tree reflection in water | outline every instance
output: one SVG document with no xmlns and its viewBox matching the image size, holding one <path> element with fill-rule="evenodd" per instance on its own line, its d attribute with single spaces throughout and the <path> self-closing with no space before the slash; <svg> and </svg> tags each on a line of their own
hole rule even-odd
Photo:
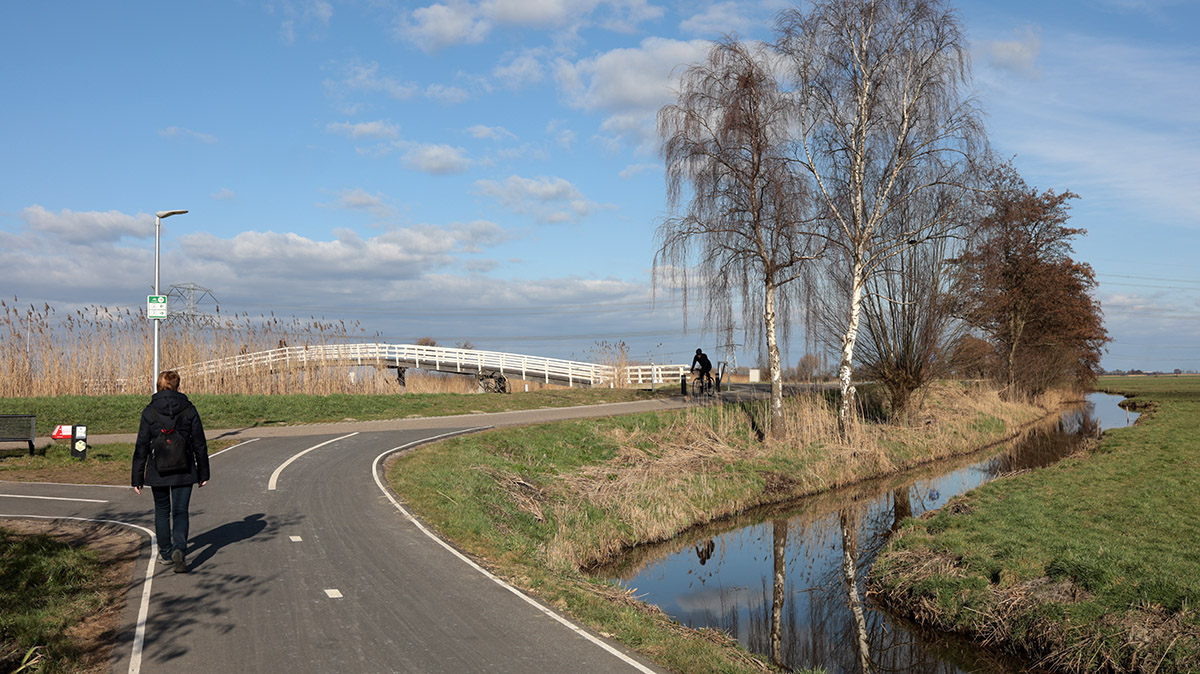
<svg viewBox="0 0 1200 674">
<path fill-rule="evenodd" d="M 995 674 L 1020 670 L 1020 665 L 940 637 L 926 638 L 894 622 L 862 595 L 866 572 L 891 533 L 904 519 L 942 506 L 949 498 L 1000 475 L 1048 464 L 1074 451 L 1081 436 L 1092 436 L 1098 428 L 1088 408 L 1066 413 L 1058 423 L 1034 430 L 1009 450 L 982 460 L 977 457 L 942 464 L 898 478 L 806 500 L 792 510 L 771 512 L 765 519 L 735 521 L 691 539 L 679 540 L 658 548 L 645 547 L 625 561 L 630 571 L 611 570 L 646 601 L 658 605 L 685 625 L 718 628 L 738 638 L 749 649 L 788 669 L 823 667 L 831 674 L 870 672 L 948 674 L 963 672 Z"/>
</svg>

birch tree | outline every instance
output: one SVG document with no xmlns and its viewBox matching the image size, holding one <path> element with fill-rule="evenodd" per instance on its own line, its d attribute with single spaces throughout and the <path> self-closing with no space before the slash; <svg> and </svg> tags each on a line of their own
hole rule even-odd
<svg viewBox="0 0 1200 674">
<path fill-rule="evenodd" d="M 655 257 L 656 284 L 664 281 L 683 291 L 686 308 L 688 290 L 698 290 L 706 299 L 709 319 L 718 331 L 732 325 L 736 303 L 740 303 L 747 332 L 760 318 L 766 345 L 771 386 L 770 433 L 777 435 L 782 429 L 782 372 L 778 333 L 786 324 L 788 309 L 807 262 L 815 258 L 814 239 L 806 230 L 805 211 L 809 203 L 802 181 L 787 158 L 790 100 L 780 89 L 769 51 L 728 38 L 714 44 L 704 62 L 692 65 L 683 73 L 676 103 L 659 110 L 658 125 L 666 171 L 668 203 L 675 214 L 665 219 L 657 230 L 660 247 Z"/>
<path fill-rule="evenodd" d="M 854 409 L 854 354 L 868 279 L 882 264 L 908 247 L 945 235 L 956 225 L 951 216 L 954 199 L 917 219 L 889 218 L 900 206 L 931 191 L 962 185 L 984 136 L 977 108 L 967 91 L 970 77 L 966 44 L 957 16 L 943 0 L 816 0 L 802 9 L 789 9 L 780 16 L 778 48 L 788 57 L 795 108 L 796 160 L 831 221 L 829 242 L 847 278 L 838 375 L 842 395 L 838 423 L 844 435 Z"/>
</svg>

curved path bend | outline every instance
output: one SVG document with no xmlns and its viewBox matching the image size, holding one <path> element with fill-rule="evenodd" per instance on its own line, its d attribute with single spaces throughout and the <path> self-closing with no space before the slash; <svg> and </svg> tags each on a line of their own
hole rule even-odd
<svg viewBox="0 0 1200 674">
<path fill-rule="evenodd" d="M 639 655 L 570 623 L 551 609 L 499 581 L 409 517 L 378 474 L 383 456 L 442 436 L 493 427 L 682 407 L 680 401 L 651 402 L 472 416 L 209 432 L 247 440 L 212 457 L 212 482 L 193 492 L 188 560 L 192 573 L 178 575 L 151 560 L 152 545 L 147 545 L 132 578 L 112 671 L 193 674 L 220 672 L 283 672 L 288 674 L 410 672 L 416 673 L 659 672 Z M 147 489 L 139 498 L 130 488 L 0 482 L 0 517 L 25 516 L 100 520 L 153 530 L 152 502 Z"/>
</svg>

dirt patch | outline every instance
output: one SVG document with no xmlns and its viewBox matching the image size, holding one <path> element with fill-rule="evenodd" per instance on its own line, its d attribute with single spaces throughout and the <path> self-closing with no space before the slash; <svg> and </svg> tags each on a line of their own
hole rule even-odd
<svg viewBox="0 0 1200 674">
<path fill-rule="evenodd" d="M 109 525 L 58 520 L 29 520 L 0 518 L 0 526 L 20 534 L 31 535 L 44 534 L 60 542 L 76 547 L 85 546 L 96 554 L 104 570 L 102 575 L 94 581 L 103 598 L 101 605 L 68 631 L 68 637 L 83 655 L 74 671 L 78 674 L 102 674 L 110 671 L 112 651 L 120 626 L 121 617 L 125 607 L 126 592 L 132 579 L 136 562 L 141 553 L 144 537 L 123 527 Z"/>
</svg>

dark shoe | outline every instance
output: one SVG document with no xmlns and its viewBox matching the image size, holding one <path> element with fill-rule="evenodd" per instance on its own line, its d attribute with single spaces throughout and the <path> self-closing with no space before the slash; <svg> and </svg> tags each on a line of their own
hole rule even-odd
<svg viewBox="0 0 1200 674">
<path fill-rule="evenodd" d="M 187 573 L 188 571 L 184 558 L 183 550 L 177 550 L 172 551 L 172 560 L 174 564 L 174 573 Z"/>
</svg>

